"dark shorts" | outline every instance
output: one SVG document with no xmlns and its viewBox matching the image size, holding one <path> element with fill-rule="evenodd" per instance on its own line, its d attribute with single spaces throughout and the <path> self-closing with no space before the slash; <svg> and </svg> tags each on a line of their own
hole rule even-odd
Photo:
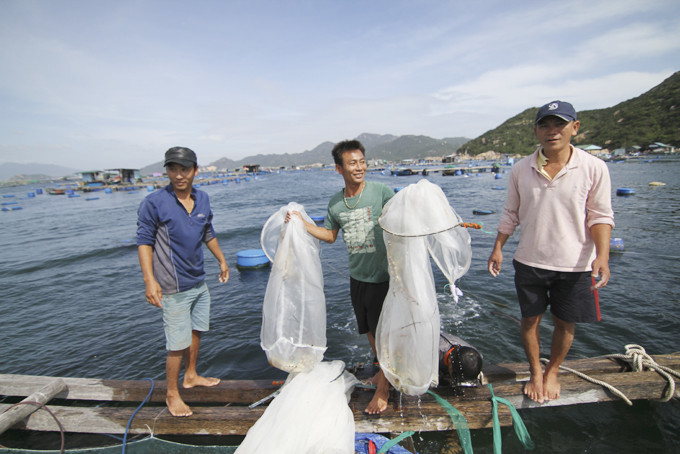
<svg viewBox="0 0 680 454">
<path fill-rule="evenodd" d="M 357 321 L 359 333 L 364 334 L 370 331 L 374 336 L 375 334 L 383 303 L 389 288 L 389 282 L 377 283 L 369 283 L 360 281 L 350 278 L 350 289 L 351 299 Z"/>
<path fill-rule="evenodd" d="M 533 317 L 543 314 L 549 305 L 552 314 L 561 320 L 572 323 L 579 322 L 591 322 L 600 321 L 599 298 L 597 290 L 590 291 L 594 281 L 590 271 L 582 272 L 564 272 L 548 270 L 532 267 L 513 260 L 513 264 L 515 268 L 515 285 L 523 318 Z"/>
</svg>

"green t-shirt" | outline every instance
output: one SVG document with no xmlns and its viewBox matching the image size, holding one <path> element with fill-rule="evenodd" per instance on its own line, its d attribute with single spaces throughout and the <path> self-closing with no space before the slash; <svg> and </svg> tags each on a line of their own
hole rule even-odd
<svg viewBox="0 0 680 454">
<path fill-rule="evenodd" d="M 347 204 L 345 203 L 342 190 L 334 195 L 329 202 L 325 225 L 327 229 L 335 230 L 340 229 L 349 254 L 349 265 L 351 277 L 362 282 L 377 283 L 389 281 L 389 277 L 385 244 L 383 238 L 383 232 L 378 223 L 384 205 L 394 194 L 393 190 L 381 183 L 367 181 L 359 200 L 359 195 L 347 199 Z"/>
</svg>

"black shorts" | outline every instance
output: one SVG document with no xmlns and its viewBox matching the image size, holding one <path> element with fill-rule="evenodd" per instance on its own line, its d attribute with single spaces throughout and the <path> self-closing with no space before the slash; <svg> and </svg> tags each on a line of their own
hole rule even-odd
<svg viewBox="0 0 680 454">
<path fill-rule="evenodd" d="M 582 272 L 564 272 L 548 270 L 532 267 L 513 260 L 513 264 L 515 268 L 515 285 L 523 318 L 534 317 L 544 313 L 549 304 L 552 314 L 561 320 L 572 323 L 579 322 L 591 322 L 600 321 L 599 297 L 597 290 L 590 290 L 594 282 L 590 271 Z"/>
<path fill-rule="evenodd" d="M 357 321 L 359 333 L 364 334 L 370 332 L 375 336 L 377 326 L 384 300 L 387 294 L 389 287 L 389 282 L 377 283 L 369 283 L 350 278 L 350 291 L 351 299 Z"/>
</svg>

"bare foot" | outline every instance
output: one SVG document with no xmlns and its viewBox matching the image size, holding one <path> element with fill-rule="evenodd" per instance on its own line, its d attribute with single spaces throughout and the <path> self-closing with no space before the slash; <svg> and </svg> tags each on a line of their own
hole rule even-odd
<svg viewBox="0 0 680 454">
<path fill-rule="evenodd" d="M 377 382 L 377 389 L 372 399 L 369 403 L 365 410 L 366 414 L 378 415 L 387 409 L 389 396 L 389 382 L 381 370 L 373 379 L 372 381 Z"/>
<path fill-rule="evenodd" d="M 175 396 L 166 396 L 166 404 L 171 415 L 177 417 L 187 417 L 192 415 L 193 413 L 188 405 L 186 405 L 179 395 Z"/>
<path fill-rule="evenodd" d="M 539 403 L 543 403 L 544 401 L 543 376 L 542 372 L 539 374 L 531 374 L 530 379 L 526 384 L 524 388 L 524 394 L 532 400 Z"/>
<path fill-rule="evenodd" d="M 553 373 L 550 371 L 546 371 L 543 380 L 543 385 L 544 395 L 545 399 L 549 401 L 558 399 L 560 397 L 561 387 L 559 382 L 557 372 Z"/>
<path fill-rule="evenodd" d="M 212 387 L 220 383 L 220 379 L 212 377 L 208 377 L 196 376 L 192 378 L 187 378 L 185 375 L 183 382 L 183 388 L 192 388 L 196 386 Z"/>
</svg>

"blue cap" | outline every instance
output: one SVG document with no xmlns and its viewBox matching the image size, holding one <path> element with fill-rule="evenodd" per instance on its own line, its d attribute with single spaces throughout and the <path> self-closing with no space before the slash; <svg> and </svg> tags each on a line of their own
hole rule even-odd
<svg viewBox="0 0 680 454">
<path fill-rule="evenodd" d="M 561 101 L 553 101 L 541 107 L 536 115 L 535 124 L 547 116 L 556 116 L 565 120 L 566 121 L 577 121 L 577 114 L 574 108 L 570 103 Z"/>
</svg>

